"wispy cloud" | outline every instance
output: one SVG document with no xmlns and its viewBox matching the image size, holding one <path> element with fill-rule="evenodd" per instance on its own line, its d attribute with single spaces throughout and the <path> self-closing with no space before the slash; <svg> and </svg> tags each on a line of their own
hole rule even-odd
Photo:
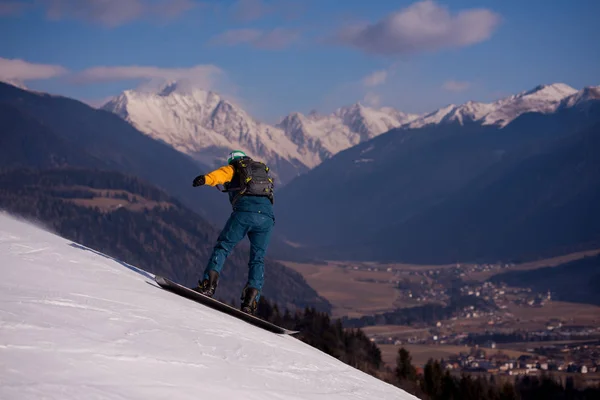
<svg viewBox="0 0 600 400">
<path fill-rule="evenodd" d="M 64 75 L 68 73 L 67 69 L 59 65 L 30 63 L 21 59 L 12 59 L 0 58 L 0 80 L 14 82 L 25 82 L 33 80 L 40 80 L 53 78 Z"/>
<path fill-rule="evenodd" d="M 140 18 L 151 18 L 163 21 L 172 19 L 197 6 L 203 4 L 192 0 L 38 0 L 34 2 L 23 0 L 12 0 L 7 2 L 3 0 L 0 3 L 0 14 L 16 14 L 39 7 L 43 9 L 47 19 L 56 21 L 66 19 L 81 20 L 101 25 L 107 27 L 116 27 Z"/>
<path fill-rule="evenodd" d="M 378 70 L 380 71 L 375 71 L 367 76 L 362 80 L 363 85 L 367 87 L 371 87 L 378 86 L 384 83 L 387 79 L 388 75 L 388 71 L 386 70 Z"/>
<path fill-rule="evenodd" d="M 445 82 L 442 86 L 442 88 L 448 91 L 455 92 L 461 92 L 466 90 L 470 88 L 471 84 L 471 82 L 450 80 Z"/>
<path fill-rule="evenodd" d="M 357 48 L 367 53 L 387 55 L 416 53 L 426 51 L 432 51 L 446 48 L 467 46 L 487 40 L 500 23 L 500 15 L 486 9 L 474 9 L 464 10 L 454 15 L 450 13 L 446 7 L 441 6 L 430 0 L 426 0 L 415 3 L 404 9 L 393 13 L 374 23 L 357 25 L 346 27 L 339 31 L 337 35 L 338 42 Z"/>
<path fill-rule="evenodd" d="M 278 50 L 285 48 L 289 46 L 298 40 L 300 36 L 299 32 L 283 28 L 276 28 L 270 31 L 264 31 L 256 29 L 237 29 L 227 31 L 212 38 L 208 43 L 214 45 L 233 46 L 243 44 L 247 44 L 259 49 Z"/>
<path fill-rule="evenodd" d="M 163 68 L 152 66 L 100 66 L 89 68 L 78 73 L 72 77 L 73 82 L 78 83 L 90 83 L 111 82 L 127 80 L 164 80 L 168 81 L 183 80 L 191 82 L 200 87 L 207 88 L 213 88 L 219 79 L 224 73 L 221 69 L 216 66 L 208 64 L 209 65 L 198 65 L 188 68 Z"/>
<path fill-rule="evenodd" d="M 176 81 L 178 91 L 183 91 L 197 89 L 216 91 L 224 98 L 236 104 L 245 105 L 244 100 L 238 96 L 238 88 L 225 71 L 215 65 L 208 64 L 194 66 L 187 68 L 164 68 L 153 66 L 97 66 L 69 75 L 69 82 L 82 85 L 95 84 L 107 82 L 134 81 L 137 90 L 154 92 L 164 87 L 165 83 Z M 97 105 L 96 99 L 88 99 L 89 104 Z"/>
</svg>

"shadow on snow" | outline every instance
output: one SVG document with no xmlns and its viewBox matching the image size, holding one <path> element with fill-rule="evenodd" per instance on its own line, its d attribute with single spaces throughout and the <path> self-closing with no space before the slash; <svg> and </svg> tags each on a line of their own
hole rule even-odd
<svg viewBox="0 0 600 400">
<path fill-rule="evenodd" d="M 116 262 L 129 269 L 149 279 L 154 280 L 153 276 L 147 272 L 136 267 L 114 258 L 105 254 L 79 244 L 75 243 L 70 243 L 69 246 L 77 249 L 82 250 L 89 251 L 95 254 L 109 259 Z"/>
</svg>

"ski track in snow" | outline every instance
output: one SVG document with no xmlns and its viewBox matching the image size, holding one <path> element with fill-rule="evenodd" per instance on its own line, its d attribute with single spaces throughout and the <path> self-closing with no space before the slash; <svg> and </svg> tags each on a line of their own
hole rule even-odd
<svg viewBox="0 0 600 400">
<path fill-rule="evenodd" d="M 0 282 L 0 398 L 4 400 L 19 399 L 195 399 L 201 398 L 220 399 L 416 399 L 401 390 L 355 369 L 291 337 L 273 334 L 153 286 L 152 275 L 86 248 L 0 213 L 0 266 L 3 278 Z"/>
</svg>

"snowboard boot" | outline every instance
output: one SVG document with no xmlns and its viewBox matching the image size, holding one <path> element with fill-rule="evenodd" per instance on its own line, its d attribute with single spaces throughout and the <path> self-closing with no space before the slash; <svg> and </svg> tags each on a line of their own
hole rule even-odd
<svg viewBox="0 0 600 400">
<path fill-rule="evenodd" d="M 209 275 L 208 279 L 204 279 L 203 281 L 199 282 L 199 286 L 193 289 L 194 290 L 208 297 L 212 298 L 217 288 L 219 275 L 218 272 L 212 270 L 207 274 Z"/>
<path fill-rule="evenodd" d="M 243 290 L 241 298 L 242 302 L 241 307 L 241 311 L 249 314 L 254 315 L 256 311 L 258 305 L 256 299 L 259 293 L 258 289 L 246 286 Z"/>
</svg>

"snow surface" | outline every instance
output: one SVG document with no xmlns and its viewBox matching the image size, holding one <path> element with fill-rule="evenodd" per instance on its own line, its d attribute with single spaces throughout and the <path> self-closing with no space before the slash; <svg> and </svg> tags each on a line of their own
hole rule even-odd
<svg viewBox="0 0 600 400">
<path fill-rule="evenodd" d="M 0 264 L 2 275 L 0 282 L 0 398 L 4 400 L 49 399 L 239 399 L 417 399 L 403 391 L 343 363 L 291 337 L 273 334 L 161 289 L 154 284 L 152 275 L 4 214 L 0 213 Z"/>
</svg>

